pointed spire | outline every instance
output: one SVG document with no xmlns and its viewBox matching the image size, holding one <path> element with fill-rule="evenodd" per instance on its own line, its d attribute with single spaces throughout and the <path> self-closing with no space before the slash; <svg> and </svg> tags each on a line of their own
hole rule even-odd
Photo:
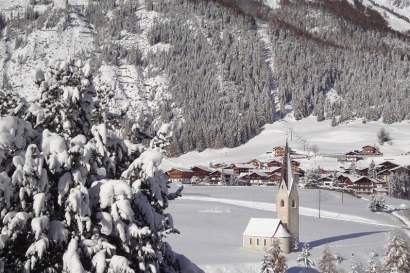
<svg viewBox="0 0 410 273">
<path fill-rule="evenodd" d="M 290 155 L 290 149 L 288 144 L 288 140 L 286 140 L 285 153 L 283 160 L 282 175 L 283 182 L 284 182 L 286 186 L 289 193 L 292 190 L 293 182 L 292 165 Z"/>
<path fill-rule="evenodd" d="M 282 175 L 282 179 L 283 179 L 286 186 L 288 187 L 288 169 L 287 171 L 288 165 L 288 158 L 289 150 L 288 143 L 288 139 L 286 139 L 285 152 L 283 159 Z"/>
</svg>

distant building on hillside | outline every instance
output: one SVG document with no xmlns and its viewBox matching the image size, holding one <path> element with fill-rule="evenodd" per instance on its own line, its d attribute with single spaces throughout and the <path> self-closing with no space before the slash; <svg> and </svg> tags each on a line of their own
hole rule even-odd
<svg viewBox="0 0 410 273">
<path fill-rule="evenodd" d="M 255 168 L 260 169 L 265 167 L 264 162 L 261 162 L 263 161 L 256 159 L 254 159 L 248 162 L 247 163 L 247 164 L 251 164 L 254 165 Z"/>
<path fill-rule="evenodd" d="M 382 155 L 378 148 L 376 146 L 366 145 L 367 146 L 363 146 L 362 149 L 361 154 L 364 155 L 369 156 L 373 156 Z"/>
<path fill-rule="evenodd" d="M 282 173 L 282 178 L 276 198 L 277 219 L 255 218 L 251 218 L 243 234 L 242 233 L 243 247 L 245 248 L 257 250 L 263 250 L 269 248 L 274 240 L 278 240 L 281 248 L 284 253 L 290 253 L 294 246 L 298 244 L 299 238 L 299 197 L 297 187 L 297 175 L 294 175 L 290 155 L 290 150 L 286 144 L 283 162 Z"/>
<path fill-rule="evenodd" d="M 273 148 L 273 153 L 275 157 L 283 157 L 285 154 L 285 148 L 281 146 L 278 146 Z"/>
<path fill-rule="evenodd" d="M 266 160 L 268 161 L 264 162 L 264 164 L 266 168 L 277 167 L 282 167 L 282 162 L 279 160 L 272 159 L 270 160 Z"/>
</svg>

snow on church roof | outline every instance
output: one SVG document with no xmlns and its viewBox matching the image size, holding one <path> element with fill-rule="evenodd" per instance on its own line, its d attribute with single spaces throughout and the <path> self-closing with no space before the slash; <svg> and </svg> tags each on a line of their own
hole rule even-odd
<svg viewBox="0 0 410 273">
<path fill-rule="evenodd" d="M 269 237 L 284 238 L 290 237 L 290 235 L 286 229 L 282 224 L 280 219 L 262 218 L 251 218 L 244 232 L 243 231 L 243 236 L 265 237 Z"/>
</svg>

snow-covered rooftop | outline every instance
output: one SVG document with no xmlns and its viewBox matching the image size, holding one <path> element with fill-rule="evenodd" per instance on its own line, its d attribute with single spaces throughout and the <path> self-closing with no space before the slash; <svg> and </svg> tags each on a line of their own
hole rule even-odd
<svg viewBox="0 0 410 273">
<path fill-rule="evenodd" d="M 251 218 L 244 232 L 243 231 L 243 236 L 265 237 L 269 237 L 284 238 L 290 237 L 290 235 L 286 229 L 282 224 L 280 219 L 262 218 Z"/>
<path fill-rule="evenodd" d="M 256 167 L 252 164 L 241 163 L 237 163 L 233 165 L 237 168 L 243 168 L 246 169 L 244 168 L 253 169 Z"/>
<path fill-rule="evenodd" d="M 261 171 L 258 171 L 257 170 L 247 173 L 242 173 L 239 175 L 239 179 L 240 178 L 250 175 L 255 174 L 261 177 L 268 177 L 268 176 L 265 172 Z"/>
<path fill-rule="evenodd" d="M 192 170 L 186 168 L 176 167 L 174 168 L 172 168 L 167 171 L 168 172 L 174 170 L 176 170 L 184 172 L 192 172 Z"/>
<path fill-rule="evenodd" d="M 214 169 L 208 167 L 203 165 L 196 165 L 191 168 L 198 168 L 202 170 L 204 170 L 210 172 L 214 171 Z"/>
</svg>

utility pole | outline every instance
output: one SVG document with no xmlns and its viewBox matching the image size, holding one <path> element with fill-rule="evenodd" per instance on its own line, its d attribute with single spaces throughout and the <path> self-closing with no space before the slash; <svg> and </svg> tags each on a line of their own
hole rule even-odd
<svg viewBox="0 0 410 273">
<path fill-rule="evenodd" d="M 319 186 L 319 191 L 318 194 L 319 192 L 318 198 L 319 196 L 319 203 L 318 201 L 319 207 L 318 205 L 319 208 L 318 214 L 319 213 L 318 215 L 320 220 L 321 216 L 321 190 Z"/>
</svg>

